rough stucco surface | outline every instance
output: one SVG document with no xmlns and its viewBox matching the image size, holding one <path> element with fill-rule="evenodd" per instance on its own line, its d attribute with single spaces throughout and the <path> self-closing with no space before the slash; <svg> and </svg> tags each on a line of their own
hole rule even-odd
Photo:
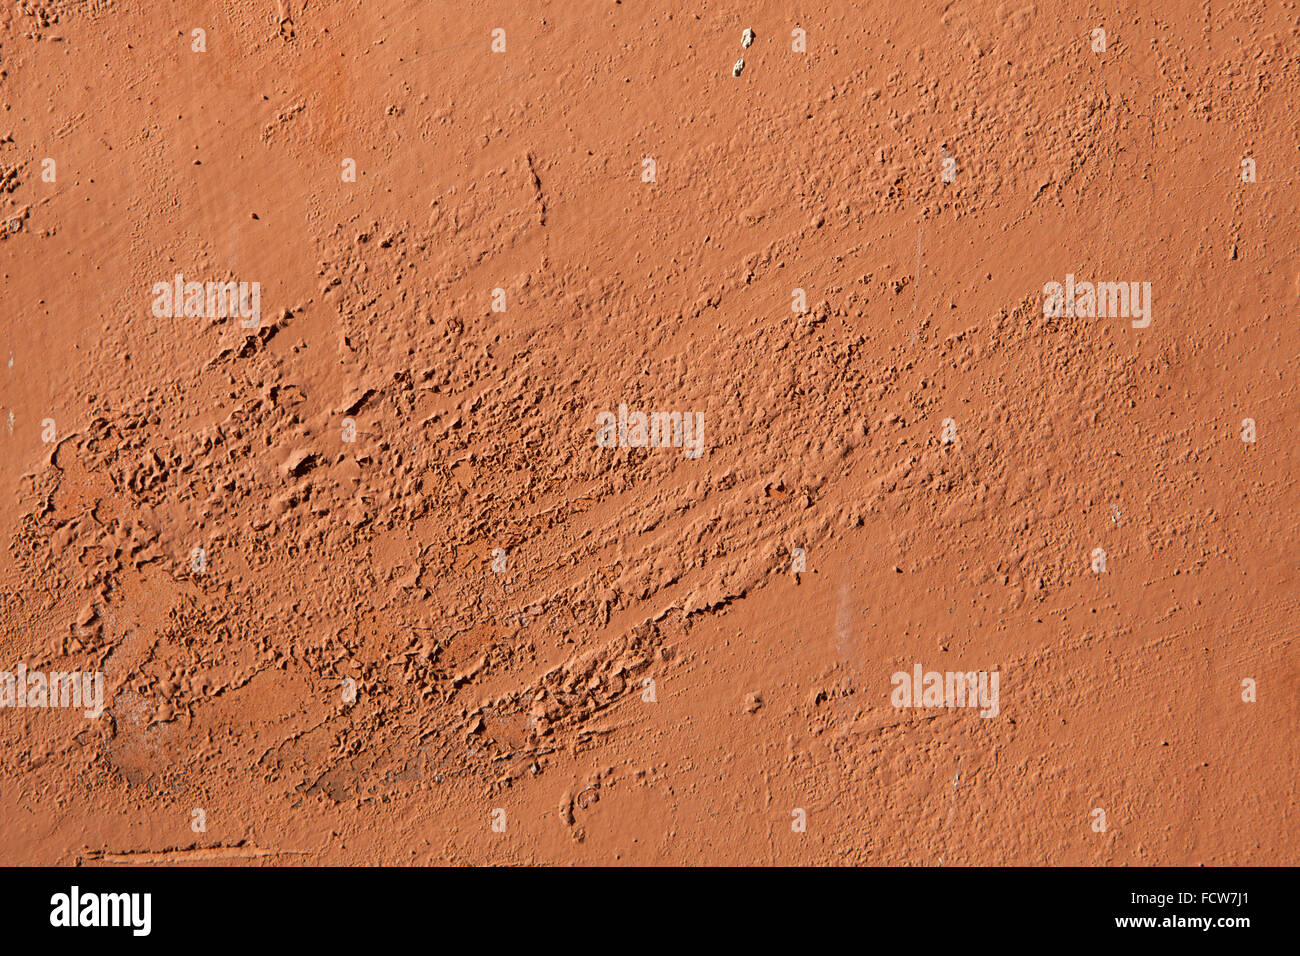
<svg viewBox="0 0 1300 956">
<path fill-rule="evenodd" d="M 0 840 L 4 863 L 1243 864 L 1297 861 L 1297 441 L 1297 8 L 1277 3 L 719 3 L 250 0 L 159 4 L 6 0 L 0 6 L 0 532 L 0 669 L 103 674 L 103 715 L 52 707 L 0 708 Z M 702 449 L 600 447 L 597 416 L 620 406 L 702 415 Z M 998 673 L 997 715 L 966 707 L 894 707 L 892 674 L 924 670 Z M 155 284 L 184 280 L 260 283 L 260 320 L 156 312 Z M 1045 286 L 1071 281 L 1151 283 L 1149 324 L 1121 315 L 1045 314 Z"/>
</svg>

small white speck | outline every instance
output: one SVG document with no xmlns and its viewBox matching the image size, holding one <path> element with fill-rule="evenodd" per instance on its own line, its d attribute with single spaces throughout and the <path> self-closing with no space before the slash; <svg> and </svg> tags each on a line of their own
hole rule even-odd
<svg viewBox="0 0 1300 956">
<path fill-rule="evenodd" d="M 744 59 L 742 58 L 737 60 L 733 68 L 733 76 L 736 77 L 740 76 L 744 68 L 745 64 Z"/>
</svg>

